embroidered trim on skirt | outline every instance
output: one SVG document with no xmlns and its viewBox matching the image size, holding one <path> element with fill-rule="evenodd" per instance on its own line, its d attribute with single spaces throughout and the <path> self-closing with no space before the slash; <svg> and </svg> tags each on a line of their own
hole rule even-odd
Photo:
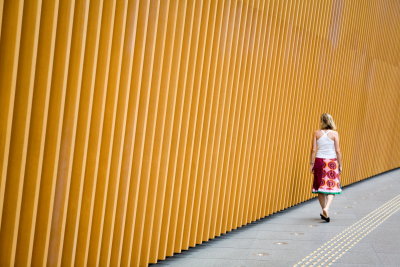
<svg viewBox="0 0 400 267">
<path fill-rule="evenodd" d="M 336 158 L 331 159 L 325 158 L 317 158 L 316 156 L 313 169 L 314 173 L 314 180 L 313 184 L 312 193 L 338 194 L 342 192 L 340 180 L 340 176 L 338 167 L 338 163 Z"/>
</svg>

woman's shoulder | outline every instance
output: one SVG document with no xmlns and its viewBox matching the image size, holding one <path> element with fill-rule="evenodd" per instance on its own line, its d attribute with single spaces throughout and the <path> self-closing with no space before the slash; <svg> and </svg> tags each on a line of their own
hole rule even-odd
<svg viewBox="0 0 400 267">
<path fill-rule="evenodd" d="M 315 132 L 313 133 L 319 133 L 323 131 L 327 131 L 327 129 L 318 129 L 313 131 Z M 335 133 L 339 133 L 335 130 L 329 129 L 329 131 Z"/>
<path fill-rule="evenodd" d="M 330 130 L 331 135 L 330 135 L 335 141 L 338 137 L 339 139 L 339 133 L 335 130 Z"/>
<path fill-rule="evenodd" d="M 323 129 L 322 130 L 326 131 L 328 130 L 329 131 L 334 133 L 338 133 L 338 131 L 337 130 L 329 129 Z M 321 130 L 321 129 L 317 129 L 319 130 L 316 130 L 316 132 L 321 131 Z"/>
<path fill-rule="evenodd" d="M 320 129 L 318 129 L 314 131 L 314 135 L 318 136 L 323 134 L 322 130 Z M 339 135 L 338 131 L 330 129 L 329 132 L 330 133 L 331 133 L 337 136 Z M 326 131 L 325 129 L 324 131 Z"/>
</svg>

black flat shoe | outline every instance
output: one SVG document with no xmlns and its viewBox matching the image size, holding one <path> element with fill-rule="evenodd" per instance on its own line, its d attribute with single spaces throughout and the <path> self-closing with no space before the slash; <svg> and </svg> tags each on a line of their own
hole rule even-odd
<svg viewBox="0 0 400 267">
<path fill-rule="evenodd" d="M 330 222 L 330 217 L 326 217 L 322 214 L 320 214 L 321 219 L 327 221 L 325 222 Z"/>
</svg>

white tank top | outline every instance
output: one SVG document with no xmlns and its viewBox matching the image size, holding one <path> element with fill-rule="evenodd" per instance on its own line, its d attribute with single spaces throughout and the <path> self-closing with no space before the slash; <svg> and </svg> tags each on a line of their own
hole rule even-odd
<svg viewBox="0 0 400 267">
<path fill-rule="evenodd" d="M 327 133 L 331 130 L 327 130 L 317 141 L 318 148 L 317 150 L 316 157 L 321 158 L 330 158 L 328 159 L 336 158 L 336 152 L 334 142 L 335 141 L 328 137 Z"/>
</svg>

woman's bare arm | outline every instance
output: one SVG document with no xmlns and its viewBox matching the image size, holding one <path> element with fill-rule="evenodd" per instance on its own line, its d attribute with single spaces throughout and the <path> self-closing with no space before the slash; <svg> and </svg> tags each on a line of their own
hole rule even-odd
<svg viewBox="0 0 400 267">
<path fill-rule="evenodd" d="M 339 143 L 339 135 L 336 131 L 336 133 L 334 137 L 335 150 L 336 152 L 338 163 L 341 170 L 342 164 L 342 156 Z"/>
<path fill-rule="evenodd" d="M 314 166 L 315 157 L 317 149 L 316 134 L 316 132 L 313 133 L 312 141 L 312 145 L 310 159 L 310 163 L 312 169 L 313 164 Z"/>
</svg>

